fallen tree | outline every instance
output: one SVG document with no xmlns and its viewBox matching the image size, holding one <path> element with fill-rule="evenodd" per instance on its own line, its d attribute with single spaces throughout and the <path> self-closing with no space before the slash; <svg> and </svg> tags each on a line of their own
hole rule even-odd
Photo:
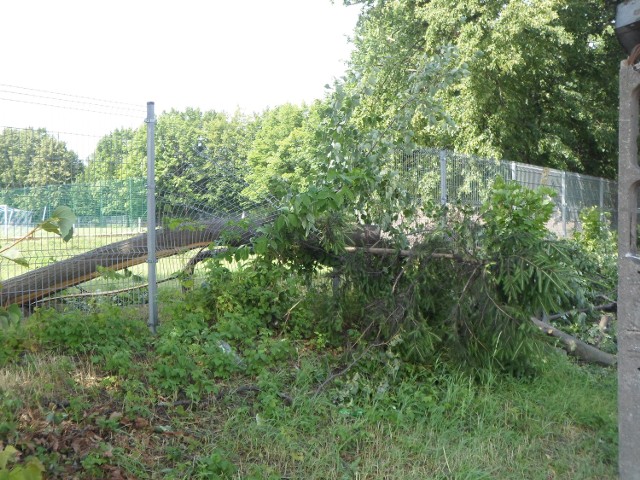
<svg viewBox="0 0 640 480">
<path fill-rule="evenodd" d="M 25 307 L 68 288 L 82 284 L 99 276 L 101 267 L 117 271 L 144 263 L 148 260 L 147 233 L 130 238 L 109 244 L 72 257 L 25 273 L 2 282 L 0 293 L 0 305 L 5 306 L 16 304 Z M 185 225 L 174 229 L 162 228 L 156 232 L 156 257 L 160 259 L 195 249 L 207 247 L 215 243 L 220 243 L 227 247 L 235 247 L 250 244 L 252 238 L 257 236 L 258 228 L 272 220 L 267 218 L 249 222 L 226 218 L 215 218 L 196 225 Z M 362 246 L 375 245 L 380 242 L 380 231 L 377 227 L 366 226 L 353 229 L 347 236 L 347 243 L 352 246 Z M 208 254 L 201 254 L 197 261 L 207 258 Z"/>
<path fill-rule="evenodd" d="M 3 281 L 0 293 L 0 304 L 6 306 L 13 304 L 24 306 L 73 286 L 86 282 L 100 275 L 98 267 L 119 270 L 146 262 L 148 258 L 147 233 L 110 244 Z M 246 245 L 256 233 L 256 229 L 264 222 L 253 222 L 248 227 L 234 219 L 216 218 L 197 226 L 189 226 L 173 229 L 162 228 L 157 231 L 156 244 L 156 255 L 158 259 L 209 245 L 224 236 L 225 245 L 233 246 Z"/>
<path fill-rule="evenodd" d="M 2 305 L 16 304 L 27 307 L 70 287 L 79 285 L 99 276 L 101 268 L 119 270 L 146 262 L 148 257 L 147 234 L 141 234 L 134 237 L 107 245 L 26 273 L 4 281 L 0 293 L 0 301 Z M 210 258 L 214 251 L 208 250 L 208 246 L 215 244 L 225 247 L 234 247 L 251 244 L 252 240 L 258 233 L 258 228 L 269 222 L 270 218 L 249 222 L 226 218 L 214 218 L 197 226 L 185 225 L 174 229 L 162 228 L 157 231 L 157 244 L 156 255 L 159 259 L 198 248 L 202 250 L 187 264 L 186 272 L 191 272 L 197 262 Z M 371 226 L 354 228 L 347 236 L 345 254 L 362 254 L 380 257 L 414 258 L 419 257 L 452 261 L 458 264 L 467 264 L 476 268 L 481 262 L 476 259 L 463 257 L 455 253 L 433 252 L 427 254 L 414 250 L 401 250 L 388 248 L 378 228 Z M 559 339 L 567 351 L 584 361 L 610 366 L 616 363 L 616 357 L 593 347 L 539 319 L 532 317 L 531 321 L 545 333 Z M 302 243 L 301 248 L 316 252 L 324 252 L 317 239 L 310 238 Z M 327 255 L 334 260 L 345 261 L 343 256 Z M 607 309 L 613 309 L 615 305 L 602 305 Z"/>
</svg>

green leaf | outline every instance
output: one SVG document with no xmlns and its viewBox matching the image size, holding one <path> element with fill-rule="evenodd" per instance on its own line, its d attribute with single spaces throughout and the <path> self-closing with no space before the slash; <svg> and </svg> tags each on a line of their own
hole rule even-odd
<svg viewBox="0 0 640 480">
<path fill-rule="evenodd" d="M 6 313 L 9 321 L 14 323 L 19 321 L 21 319 L 22 315 L 22 311 L 20 307 L 16 304 L 13 304 L 8 307 L 5 310 Z"/>
<path fill-rule="evenodd" d="M 16 249 L 9 249 L 0 255 L 1 256 L 21 266 L 28 267 L 29 265 L 28 261 L 22 256 L 20 251 Z"/>
<path fill-rule="evenodd" d="M 43 474 L 45 470 L 44 466 L 38 458 L 32 457 L 28 459 L 28 460 L 24 468 L 23 476 L 23 480 L 40 480 L 43 478 Z"/>
<path fill-rule="evenodd" d="M 260 255 L 264 255 L 267 253 L 268 249 L 268 239 L 265 237 L 260 237 L 254 241 L 254 250 L 256 254 Z"/>
<path fill-rule="evenodd" d="M 49 218 L 40 224 L 40 228 L 48 232 L 57 234 L 62 237 L 63 241 L 67 242 L 73 237 L 73 225 L 77 220 L 77 218 L 71 209 L 65 206 L 58 206 Z"/>
<path fill-rule="evenodd" d="M 110 280 L 118 280 L 125 279 L 126 275 L 120 273 L 111 268 L 105 267 L 99 265 L 96 266 L 96 270 L 102 278 Z"/>
<path fill-rule="evenodd" d="M 10 460 L 15 458 L 18 454 L 18 450 L 14 447 L 8 444 L 3 451 L 0 451 L 0 470 L 6 469 L 7 464 Z"/>
</svg>

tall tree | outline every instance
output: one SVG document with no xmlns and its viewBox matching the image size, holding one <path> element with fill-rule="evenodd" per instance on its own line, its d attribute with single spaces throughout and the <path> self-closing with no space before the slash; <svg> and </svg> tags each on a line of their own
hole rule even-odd
<svg viewBox="0 0 640 480">
<path fill-rule="evenodd" d="M 245 185 L 243 177 L 246 160 L 246 149 L 251 140 L 253 132 L 251 119 L 238 114 L 230 120 L 226 114 L 217 112 L 208 112 L 204 113 L 197 109 L 188 109 L 182 113 L 174 110 L 159 116 L 156 133 L 156 168 L 159 193 L 163 198 L 163 208 L 170 206 L 174 215 L 182 208 L 184 213 L 207 212 L 223 212 L 236 211 L 242 208 L 243 199 L 241 193 Z"/>
<path fill-rule="evenodd" d="M 94 154 L 90 157 L 85 176 L 87 181 L 107 179 L 125 179 L 142 177 L 146 176 L 146 126 L 135 129 L 129 128 L 117 129 L 101 138 L 96 147 Z"/>
<path fill-rule="evenodd" d="M 76 153 L 68 149 L 65 143 L 49 134 L 45 129 L 4 129 L 0 134 L 0 188 L 12 188 L 51 185 L 57 185 L 71 183 L 83 173 L 84 166 Z"/>
<path fill-rule="evenodd" d="M 416 111 L 423 110 L 413 121 L 416 137 L 422 145 L 452 148 L 458 151 L 496 157 L 599 175 L 613 176 L 615 171 L 617 110 L 617 71 L 620 55 L 611 23 L 613 12 L 607 0 L 464 0 L 453 2 L 446 0 L 364 0 L 362 14 L 357 28 L 351 68 L 356 74 L 375 77 L 379 86 L 371 106 L 373 120 L 398 107 L 392 93 L 411 84 L 413 70 L 419 58 L 441 56 L 443 50 L 453 46 L 458 57 L 454 67 L 467 72 L 449 85 L 433 85 L 440 90 L 436 97 L 443 103 L 425 108 L 416 104 Z M 437 128 L 432 122 L 423 123 L 425 116 L 439 117 L 443 111 L 455 124 L 454 129 L 441 122 Z"/>
<path fill-rule="evenodd" d="M 257 122 L 257 131 L 247 153 L 248 168 L 246 193 L 256 199 L 268 195 L 281 197 L 292 189 L 300 189 L 305 185 L 317 152 L 314 143 L 315 132 L 319 126 L 320 121 L 319 104 L 310 107 L 285 104 L 262 113 Z"/>
</svg>

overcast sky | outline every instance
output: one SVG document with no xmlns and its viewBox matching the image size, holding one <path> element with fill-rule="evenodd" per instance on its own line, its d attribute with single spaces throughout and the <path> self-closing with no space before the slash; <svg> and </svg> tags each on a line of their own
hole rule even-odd
<svg viewBox="0 0 640 480">
<path fill-rule="evenodd" d="M 157 113 L 173 108 L 198 107 L 204 110 L 255 112 L 287 102 L 299 103 L 323 97 L 325 85 L 344 72 L 351 47 L 347 40 L 357 21 L 358 7 L 344 7 L 341 1 L 319 0 L 145 0 L 17 0 L 0 2 L 0 43 L 2 50 L 0 73 L 0 127 L 44 127 L 51 131 L 81 134 L 61 137 L 70 144 L 90 143 L 94 140 L 82 135 L 102 135 L 118 127 L 139 125 L 143 119 L 146 101 L 154 101 Z M 103 106 L 102 99 L 121 103 Z"/>
</svg>

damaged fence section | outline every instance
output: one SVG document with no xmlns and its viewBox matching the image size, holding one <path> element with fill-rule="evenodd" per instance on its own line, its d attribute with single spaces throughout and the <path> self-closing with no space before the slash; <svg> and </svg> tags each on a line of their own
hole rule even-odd
<svg viewBox="0 0 640 480">
<path fill-rule="evenodd" d="M 277 199 L 251 185 L 247 162 L 235 153 L 210 147 L 200 134 L 182 130 L 180 115 L 191 115 L 196 113 L 173 113 L 167 121 L 156 124 L 152 113 L 139 109 L 139 127 L 112 130 L 109 134 L 93 137 L 81 136 L 89 146 L 77 148 L 70 136 L 41 129 L 4 128 L 0 134 L 0 243 L 4 246 L 21 239 L 20 252 L 26 262 L 18 264 L 0 258 L 1 304 L 20 303 L 25 310 L 45 306 L 88 308 L 105 301 L 118 304 L 149 303 L 155 285 L 184 280 L 186 273 L 192 273 L 200 260 L 211 255 L 210 245 L 230 244 L 251 233 L 253 228 L 276 213 L 279 207 Z M 580 211 L 593 206 L 610 215 L 613 226 L 616 221 L 616 183 L 608 180 L 513 162 L 481 158 L 434 149 L 397 153 L 390 161 L 417 203 L 427 200 L 442 204 L 457 203 L 480 205 L 486 200 L 491 184 L 497 176 L 534 188 L 544 185 L 555 190 L 556 214 L 550 227 L 560 236 L 569 236 L 580 229 Z M 52 233 L 30 231 L 59 205 L 69 206 L 77 217 L 72 240 L 66 243 Z M 154 173 L 147 175 L 155 157 L 159 157 Z M 149 142 L 149 134 L 162 136 L 158 143 Z M 221 129 L 225 123 L 212 117 Z M 149 240 L 157 233 L 157 245 Z"/>
</svg>

